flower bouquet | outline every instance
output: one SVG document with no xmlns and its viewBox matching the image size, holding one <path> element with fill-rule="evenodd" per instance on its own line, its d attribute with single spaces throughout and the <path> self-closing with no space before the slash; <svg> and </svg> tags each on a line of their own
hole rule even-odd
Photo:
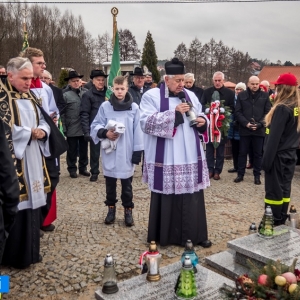
<svg viewBox="0 0 300 300">
<path fill-rule="evenodd" d="M 230 119 L 231 113 L 229 107 L 225 107 L 224 104 L 225 100 L 213 100 L 208 106 L 205 111 L 206 116 L 210 120 L 210 124 L 208 132 L 209 133 L 208 142 L 212 142 L 215 148 L 217 148 L 221 142 L 221 138 L 227 136 L 230 125 Z"/>
<path fill-rule="evenodd" d="M 275 300 L 279 299 L 282 300 L 300 300 L 300 271 L 295 268 L 297 257 L 289 268 L 282 264 L 279 260 L 275 262 L 271 261 L 261 269 L 249 261 L 251 277 L 245 274 L 237 278 L 235 282 L 237 287 L 233 288 L 225 284 L 221 287 L 220 291 L 225 297 L 225 299 L 234 299 L 260 300 L 264 299 Z"/>
</svg>

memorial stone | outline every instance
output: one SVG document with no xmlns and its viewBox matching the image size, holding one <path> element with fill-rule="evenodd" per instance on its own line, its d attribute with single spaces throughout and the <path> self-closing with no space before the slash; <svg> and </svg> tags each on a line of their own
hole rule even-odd
<svg viewBox="0 0 300 300">
<path fill-rule="evenodd" d="M 109 295 L 102 293 L 101 287 L 94 293 L 97 300 L 141 300 L 163 300 L 174 299 L 175 291 L 175 287 L 182 265 L 180 261 L 164 267 L 160 269 L 161 280 L 157 282 L 148 282 L 146 279 L 146 274 L 139 275 L 128 280 L 118 283 L 119 292 Z M 218 289 L 225 283 L 231 286 L 234 286 L 234 282 L 210 270 L 199 265 L 197 265 L 197 273 L 195 274 L 197 287 L 197 295 L 195 299 L 202 300 L 214 300 L 223 299 Z"/>
<path fill-rule="evenodd" d="M 260 236 L 256 233 L 227 242 L 228 250 L 205 258 L 207 264 L 232 278 L 249 272 L 248 261 L 249 260 L 260 268 L 269 262 L 270 260 L 275 261 L 279 260 L 285 265 L 290 266 L 295 258 L 300 258 L 300 230 L 289 227 L 289 226 L 282 225 L 274 228 L 274 237 L 271 239 L 266 239 Z M 296 268 L 300 269 L 300 259 L 297 263 Z"/>
</svg>

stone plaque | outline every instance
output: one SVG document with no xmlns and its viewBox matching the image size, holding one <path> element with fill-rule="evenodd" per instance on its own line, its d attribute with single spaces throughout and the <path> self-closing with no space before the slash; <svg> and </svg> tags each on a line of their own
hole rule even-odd
<svg viewBox="0 0 300 300">
<path fill-rule="evenodd" d="M 300 230 L 296 229 L 283 225 L 281 226 L 275 227 L 275 233 L 274 238 L 270 239 L 265 239 L 259 236 L 255 233 L 229 242 L 227 244 L 229 248 L 235 250 L 237 255 L 239 253 L 246 257 L 248 257 L 263 263 L 267 263 L 270 259 L 274 261 L 279 260 L 284 264 L 290 266 L 294 258 L 300 258 Z M 300 260 L 297 263 L 297 268 L 300 268 Z"/>
<path fill-rule="evenodd" d="M 146 279 L 146 274 L 139 275 L 128 280 L 118 283 L 119 292 L 110 295 L 102 293 L 102 287 L 95 292 L 96 299 L 101 300 L 161 300 L 174 299 L 174 290 L 177 279 L 180 273 L 181 265 L 180 261 L 167 266 L 160 269 L 161 280 L 157 282 L 148 282 Z M 234 287 L 234 282 L 208 269 L 198 265 L 197 268 L 196 278 L 198 293 L 195 299 L 208 300 L 212 300 L 223 299 L 218 289 L 225 283 Z"/>
</svg>

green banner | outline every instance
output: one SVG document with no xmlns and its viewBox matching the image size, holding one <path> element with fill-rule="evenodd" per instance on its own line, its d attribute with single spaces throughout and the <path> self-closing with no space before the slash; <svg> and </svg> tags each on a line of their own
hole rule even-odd
<svg viewBox="0 0 300 300">
<path fill-rule="evenodd" d="M 117 29 L 115 36 L 113 53 L 111 65 L 108 80 L 108 85 L 106 93 L 106 99 L 108 100 L 113 92 L 113 80 L 116 76 L 120 76 L 121 74 L 120 60 L 119 41 L 118 31 Z"/>
</svg>

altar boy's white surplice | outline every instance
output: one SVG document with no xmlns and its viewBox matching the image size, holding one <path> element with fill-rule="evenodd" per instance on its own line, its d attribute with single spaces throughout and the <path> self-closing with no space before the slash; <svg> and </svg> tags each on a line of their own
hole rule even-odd
<svg viewBox="0 0 300 300">
<path fill-rule="evenodd" d="M 124 124 L 126 130 L 120 137 L 115 151 L 107 154 L 104 149 L 101 149 L 101 154 L 103 173 L 105 176 L 122 179 L 130 178 L 133 174 L 135 165 L 130 162 L 134 151 L 140 151 L 144 149 L 143 144 L 143 134 L 140 125 L 140 117 L 139 108 L 136 103 L 132 103 L 131 109 L 122 111 L 116 111 L 108 100 L 101 105 L 97 114 L 91 126 L 91 136 L 95 144 L 104 139 L 97 137 L 98 130 L 106 126 L 109 120 L 113 120 L 120 123 Z"/>
<path fill-rule="evenodd" d="M 35 108 L 30 100 L 21 99 L 16 101 L 19 113 L 21 124 L 21 126 L 13 125 L 12 134 L 15 155 L 17 159 L 23 159 L 25 174 L 25 179 L 27 186 L 28 198 L 20 202 L 18 206 L 19 210 L 28 209 L 35 209 L 46 204 L 46 195 L 44 191 L 43 159 L 41 153 L 42 152 L 44 156 L 50 156 L 48 138 L 46 142 L 35 140 L 31 140 L 31 128 L 39 128 L 45 131 L 49 138 L 50 132 L 50 128 L 44 119 L 44 118 L 37 107 L 38 119 L 39 124 L 37 124 L 37 117 Z"/>
</svg>

